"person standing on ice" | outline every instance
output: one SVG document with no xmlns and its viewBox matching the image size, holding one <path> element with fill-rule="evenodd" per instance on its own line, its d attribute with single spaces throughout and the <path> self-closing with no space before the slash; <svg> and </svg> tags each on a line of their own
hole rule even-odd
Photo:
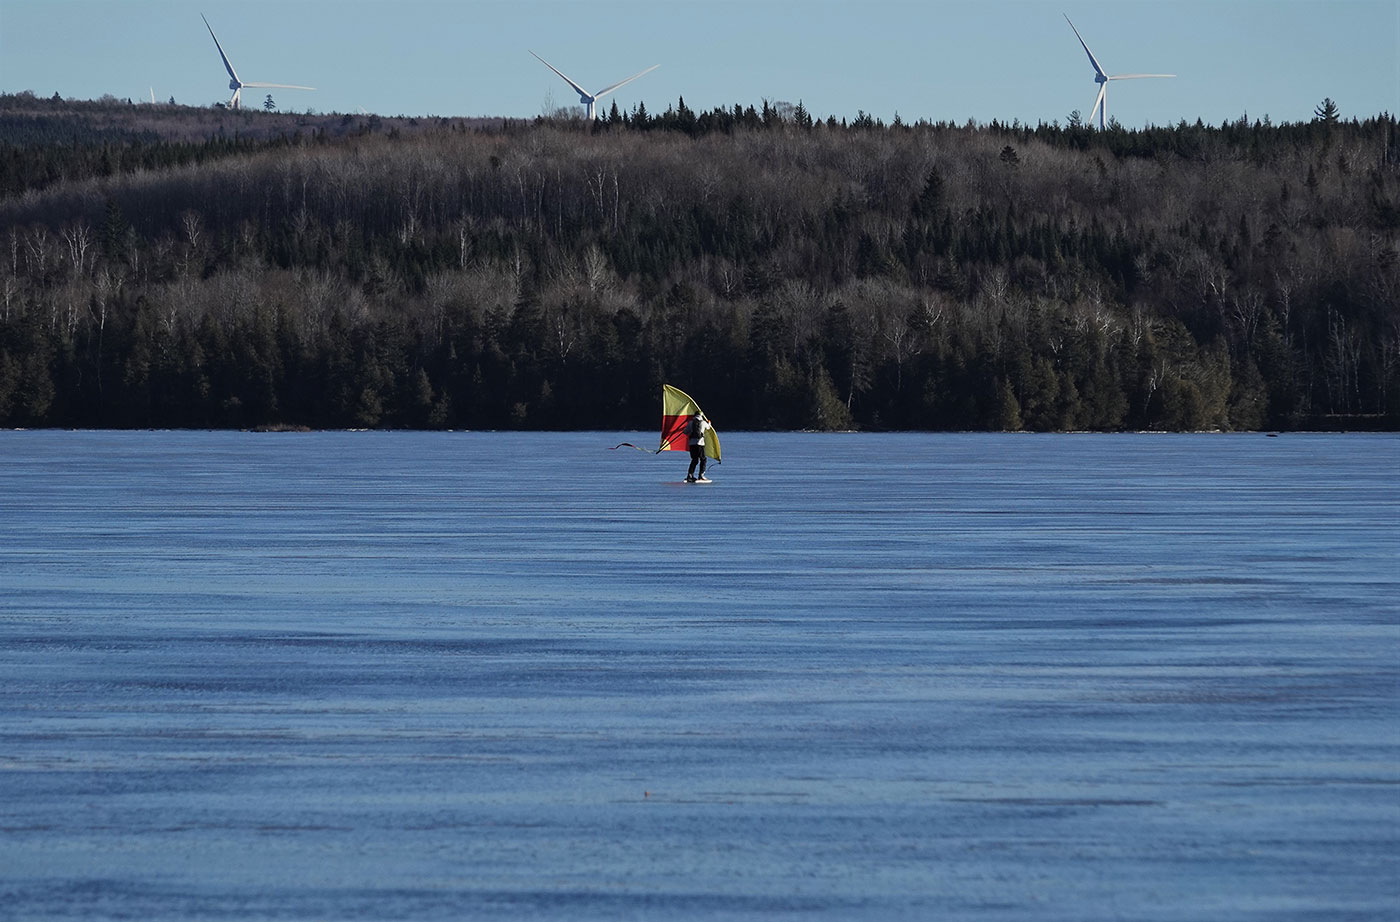
<svg viewBox="0 0 1400 922">
<path fill-rule="evenodd" d="M 711 428 L 709 422 L 698 408 L 696 413 L 692 416 L 686 427 L 687 445 L 690 455 L 690 462 L 686 483 L 706 482 L 705 474 L 707 463 L 707 459 L 705 451 L 705 433 Z M 698 463 L 698 478 L 696 475 Z"/>
</svg>

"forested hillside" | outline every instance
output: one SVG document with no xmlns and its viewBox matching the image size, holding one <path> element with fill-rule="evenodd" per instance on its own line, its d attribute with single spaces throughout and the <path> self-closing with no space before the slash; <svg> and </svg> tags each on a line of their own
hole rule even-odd
<svg viewBox="0 0 1400 922">
<path fill-rule="evenodd" d="M 294 115 L 35 99 L 29 95 L 0 97 L 0 426 L 195 427 L 650 428 L 664 380 L 698 396 L 721 428 L 1022 429 L 1396 428 L 1400 420 L 1400 138 L 1393 116 L 1344 121 L 1327 107 L 1309 124 L 1239 123 L 1096 132 L 1085 127 L 814 121 L 799 104 L 692 111 L 681 100 L 659 115 L 616 110 L 594 127 L 568 117 L 527 122 Z"/>
</svg>

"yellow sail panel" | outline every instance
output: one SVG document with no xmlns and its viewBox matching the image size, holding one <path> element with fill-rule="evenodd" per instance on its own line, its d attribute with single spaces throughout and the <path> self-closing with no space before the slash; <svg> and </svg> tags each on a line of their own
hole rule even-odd
<svg viewBox="0 0 1400 922">
<path fill-rule="evenodd" d="M 718 436 L 712 426 L 706 431 L 705 438 L 705 454 L 711 459 L 717 462 L 721 462 L 721 451 Z"/>
</svg>

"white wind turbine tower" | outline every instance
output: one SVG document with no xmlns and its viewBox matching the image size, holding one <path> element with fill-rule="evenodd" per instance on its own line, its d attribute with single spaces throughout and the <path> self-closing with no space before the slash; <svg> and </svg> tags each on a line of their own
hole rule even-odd
<svg viewBox="0 0 1400 922">
<path fill-rule="evenodd" d="M 661 65 L 655 65 L 622 80 L 603 89 L 591 94 L 585 90 L 581 86 L 531 50 L 530 53 L 543 63 L 569 84 L 579 96 L 580 103 L 586 107 L 588 121 L 596 120 L 596 103 L 598 99 L 655 69 Z"/>
<path fill-rule="evenodd" d="M 1090 114 L 1088 122 L 1092 124 L 1095 112 L 1099 114 L 1099 129 L 1105 129 L 1107 121 L 1106 108 L 1107 110 L 1106 91 L 1108 82 L 1112 80 L 1148 78 L 1167 78 L 1177 76 L 1173 74 L 1129 74 L 1109 75 L 1102 68 L 1066 14 L 1065 17 L 1085 51 L 1095 71 L 1095 82 L 1099 84 L 1099 90 L 1094 107 Z"/>
<path fill-rule="evenodd" d="M 224 65 L 230 77 L 229 88 L 234 91 L 228 104 L 230 108 L 236 109 L 241 108 L 241 89 L 246 88 L 285 88 L 307 90 L 316 89 L 311 87 L 260 82 L 247 82 L 240 80 L 234 68 L 223 50 L 206 18 L 201 14 L 221 56 Z"/>
</svg>

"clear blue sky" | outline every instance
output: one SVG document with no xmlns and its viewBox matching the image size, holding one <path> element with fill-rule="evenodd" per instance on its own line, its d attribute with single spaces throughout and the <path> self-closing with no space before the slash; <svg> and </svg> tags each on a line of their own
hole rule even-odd
<svg viewBox="0 0 1400 922">
<path fill-rule="evenodd" d="M 317 92 L 244 90 L 245 105 L 260 105 L 269 91 L 283 110 L 380 114 L 531 117 L 577 100 L 565 84 L 527 53 L 533 50 L 589 89 L 598 89 L 655 63 L 662 66 L 615 94 L 624 110 L 641 101 L 658 112 L 682 96 L 693 110 L 773 100 L 802 101 L 813 115 L 852 118 L 862 110 L 882 119 L 1063 121 L 1076 108 L 1087 117 L 1097 91 L 1090 66 L 1062 14 L 1068 14 L 1108 72 L 1169 72 L 1176 79 L 1128 81 L 1109 87 L 1110 113 L 1128 126 L 1269 116 L 1276 121 L 1306 121 L 1324 96 L 1336 100 L 1345 118 L 1400 112 L 1400 0 L 1160 0 L 1037 0 L 965 2 L 930 0 L 588 0 L 250 0 L 217 5 L 213 0 L 0 0 L 0 91 L 94 99 L 106 95 L 204 105 L 228 99 L 227 78 L 199 13 L 205 13 L 243 80 L 312 85 Z"/>
</svg>

